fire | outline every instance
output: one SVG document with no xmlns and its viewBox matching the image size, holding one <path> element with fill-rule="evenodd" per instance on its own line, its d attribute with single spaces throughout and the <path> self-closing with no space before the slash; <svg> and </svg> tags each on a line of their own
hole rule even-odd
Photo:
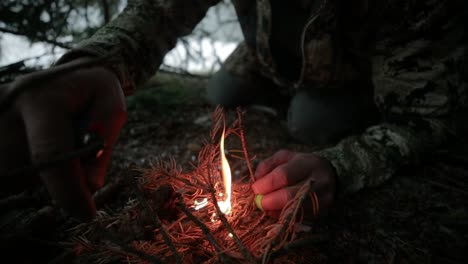
<svg viewBox="0 0 468 264">
<path fill-rule="evenodd" d="M 221 211 L 225 214 L 230 212 L 231 211 L 231 207 L 232 179 L 230 166 L 226 158 L 224 150 L 224 144 L 225 130 L 223 130 L 220 143 L 221 166 L 222 175 L 223 179 L 224 191 L 224 195 L 220 195 L 221 197 L 224 196 L 227 198 L 223 201 L 218 201 L 218 207 L 219 205 Z"/>
<path fill-rule="evenodd" d="M 222 201 L 218 201 L 218 205 L 222 213 L 226 214 L 231 212 L 232 204 L 231 206 L 232 182 L 232 178 L 230 166 L 226 158 L 224 151 L 224 144 L 225 130 L 223 130 L 220 143 L 221 168 L 221 172 L 223 180 L 224 193 L 218 193 L 219 198 L 226 198 Z M 194 201 L 192 208 L 195 210 L 200 210 L 208 205 L 208 198 L 202 198 Z M 214 222 L 216 217 L 216 213 L 214 213 L 212 217 L 212 221 Z"/>
</svg>

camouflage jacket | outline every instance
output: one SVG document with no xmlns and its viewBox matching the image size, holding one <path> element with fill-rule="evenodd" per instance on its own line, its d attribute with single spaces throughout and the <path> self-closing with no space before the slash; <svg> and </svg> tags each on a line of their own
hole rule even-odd
<svg viewBox="0 0 468 264">
<path fill-rule="evenodd" d="M 466 8 L 463 0 L 386 0 L 380 1 L 358 0 L 349 1 L 331 0 L 295 0 L 290 4 L 297 4 L 307 14 L 298 37 L 300 65 L 296 78 L 285 78 L 280 71 L 271 48 L 275 18 L 271 8 L 275 0 L 233 0 L 249 52 L 262 67 L 262 73 L 281 85 L 297 88 L 312 83 L 325 86 L 359 78 L 373 78 L 375 101 L 383 116 L 381 123 L 370 127 L 361 134 L 345 138 L 336 145 L 316 152 L 330 161 L 335 167 L 338 177 L 338 194 L 344 194 L 380 184 L 391 177 L 399 167 L 419 161 L 454 134 L 457 113 L 467 100 L 466 93 L 467 59 L 466 50 L 467 38 L 464 28 L 464 13 Z M 118 17 L 101 29 L 91 38 L 81 43 L 74 49 L 63 56 L 58 63 L 64 62 L 83 55 L 92 56 L 115 54 L 108 64 L 118 75 L 126 94 L 130 94 L 137 85 L 145 81 L 156 72 L 167 52 L 175 46 L 177 38 L 189 34 L 211 6 L 217 4 L 220 0 L 132 0 Z"/>
</svg>

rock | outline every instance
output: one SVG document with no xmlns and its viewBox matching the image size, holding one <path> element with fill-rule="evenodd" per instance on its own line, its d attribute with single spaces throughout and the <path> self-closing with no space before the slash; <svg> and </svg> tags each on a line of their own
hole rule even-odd
<svg viewBox="0 0 468 264">
<path fill-rule="evenodd" d="M 207 114 L 202 116 L 201 116 L 197 118 L 194 120 L 194 124 L 206 127 L 211 125 L 211 115 Z"/>
</svg>

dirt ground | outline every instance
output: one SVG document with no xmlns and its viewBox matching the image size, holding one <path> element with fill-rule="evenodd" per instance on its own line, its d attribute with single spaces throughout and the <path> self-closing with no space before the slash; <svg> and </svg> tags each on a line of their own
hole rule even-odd
<svg viewBox="0 0 468 264">
<path fill-rule="evenodd" d="M 314 252 L 314 259 L 307 263 L 466 263 L 468 244 L 468 142 L 458 141 L 431 156 L 430 160 L 416 167 L 404 168 L 389 182 L 378 188 L 362 191 L 336 203 L 329 215 L 313 223 L 312 232 L 318 239 L 296 250 L 306 252 Z M 129 186 L 122 180 L 132 166 L 147 168 L 158 158 L 174 157 L 179 164 L 188 168 L 189 162 L 194 160 L 203 143 L 208 138 L 211 125 L 209 118 L 214 108 L 203 99 L 206 78 L 174 76 L 167 74 L 161 74 L 139 90 L 134 96 L 128 98 L 129 119 L 115 148 L 106 186 L 96 195 L 99 209 L 108 212 L 116 212 L 133 197 Z M 55 207 L 51 206 L 43 188 L 34 188 L 16 196 L 2 197 L 0 204 L 1 215 L 0 219 L 2 263 L 70 263 L 75 259 L 69 248 L 70 237 L 68 231 L 79 223 L 63 216 Z M 248 147 L 251 153 L 257 156 L 254 165 L 281 148 L 306 151 L 314 149 L 293 141 L 287 134 L 284 111 L 273 112 L 257 107 L 246 108 L 244 124 Z"/>
</svg>

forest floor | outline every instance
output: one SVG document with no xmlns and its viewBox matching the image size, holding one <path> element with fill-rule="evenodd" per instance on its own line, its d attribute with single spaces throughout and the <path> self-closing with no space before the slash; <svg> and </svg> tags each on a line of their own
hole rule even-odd
<svg viewBox="0 0 468 264">
<path fill-rule="evenodd" d="M 329 215 L 315 222 L 312 231 L 319 238 L 304 249 L 315 254 L 314 263 L 466 263 L 468 250 L 468 142 L 456 142 L 438 152 L 432 154 L 430 160 L 419 166 L 401 169 L 395 177 L 381 187 L 364 190 L 336 203 Z M 109 171 L 106 185 L 97 196 L 98 209 L 116 213 L 132 198 L 131 187 L 121 182 L 131 166 L 149 168 L 157 158 L 166 159 L 173 157 L 184 169 L 196 158 L 204 140 L 208 139 L 211 126 L 210 117 L 214 108 L 207 103 L 203 96 L 206 79 L 197 77 L 184 77 L 162 74 L 149 82 L 134 95 L 128 98 L 129 118 L 115 149 Z M 70 263 L 74 258 L 67 246 L 70 239 L 68 231 L 78 223 L 62 216 L 49 202 L 43 188 L 36 188 L 8 198 L 2 197 L 0 204 L 1 215 L 0 220 L 2 259 L 14 258 L 14 263 Z M 244 126 L 249 151 L 256 156 L 254 164 L 282 149 L 304 151 L 313 150 L 296 142 L 288 136 L 284 111 L 271 112 L 257 107 L 249 107 L 244 116 Z"/>
</svg>

